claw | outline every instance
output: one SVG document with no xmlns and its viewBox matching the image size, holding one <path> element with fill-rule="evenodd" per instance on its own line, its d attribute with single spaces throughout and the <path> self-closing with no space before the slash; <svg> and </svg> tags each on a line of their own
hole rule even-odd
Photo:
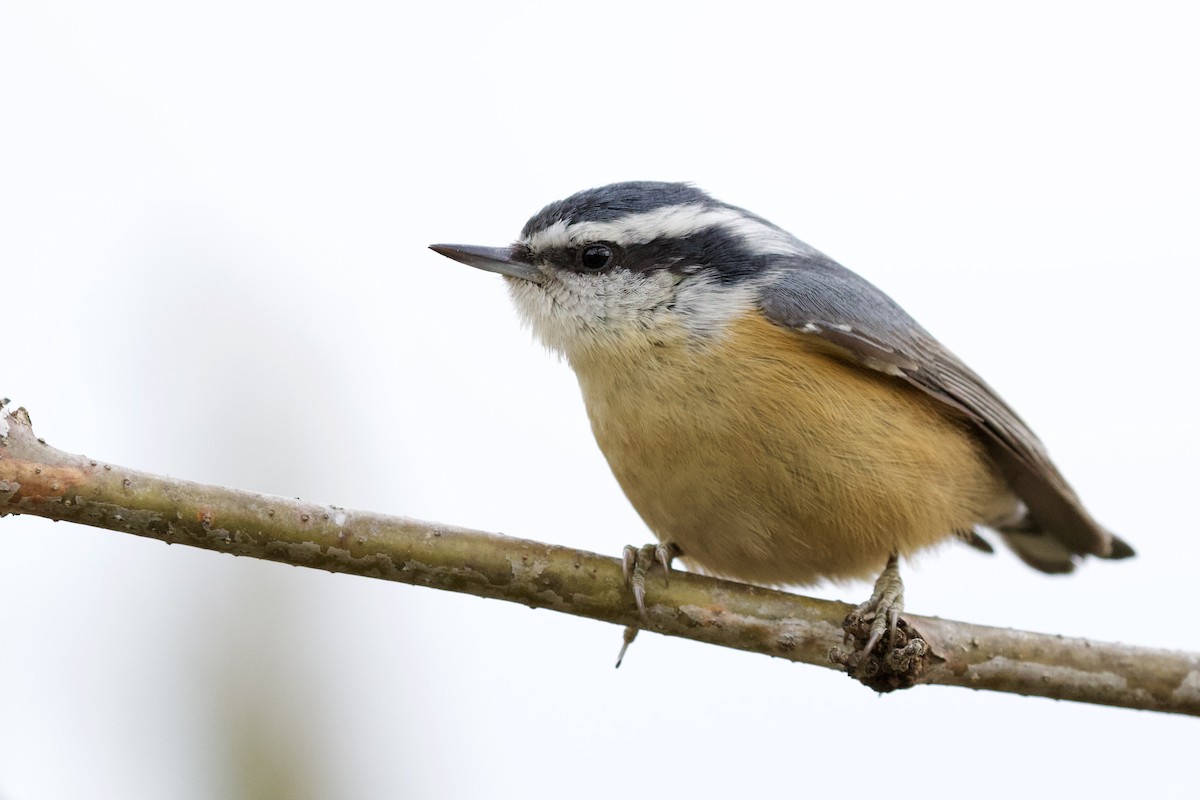
<svg viewBox="0 0 1200 800">
<path fill-rule="evenodd" d="M 632 592 L 640 615 L 644 620 L 647 616 L 645 602 L 645 585 L 644 575 L 636 573 L 632 580 Z"/>
<path fill-rule="evenodd" d="M 633 571 L 636 564 L 638 549 L 630 545 L 626 545 L 623 550 L 622 557 L 622 567 L 625 581 L 628 586 L 631 583 Z"/>
<path fill-rule="evenodd" d="M 626 582 L 631 589 L 640 614 L 644 619 L 647 615 L 645 601 L 645 583 L 647 575 L 656 562 L 663 568 L 665 582 L 669 586 L 669 575 L 672 560 L 680 554 L 679 549 L 670 542 L 654 545 L 648 545 L 638 548 L 628 545 L 624 548 L 622 556 L 622 567 Z"/>
<path fill-rule="evenodd" d="M 677 548 L 669 544 L 659 544 L 655 549 L 655 555 L 663 569 L 665 585 L 669 586 L 669 579 L 671 568 L 671 562 L 675 556 Z"/>
<path fill-rule="evenodd" d="M 636 548 L 631 545 L 626 545 L 623 550 L 622 557 L 622 568 L 626 585 L 630 586 L 641 617 L 647 616 L 644 602 L 645 594 L 645 567 L 639 563 L 642 550 Z M 630 639 L 622 648 L 621 657 L 629 643 Z"/>
</svg>

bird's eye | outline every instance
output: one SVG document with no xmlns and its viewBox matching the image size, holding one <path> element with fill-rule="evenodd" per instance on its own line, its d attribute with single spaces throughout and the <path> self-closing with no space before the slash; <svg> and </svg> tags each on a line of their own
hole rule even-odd
<svg viewBox="0 0 1200 800">
<path fill-rule="evenodd" d="M 586 245 L 579 251 L 578 260 L 580 267 L 585 270 L 594 272 L 602 270 L 611 265 L 615 257 L 613 248 L 609 245 L 604 243 L 595 243 Z"/>
</svg>

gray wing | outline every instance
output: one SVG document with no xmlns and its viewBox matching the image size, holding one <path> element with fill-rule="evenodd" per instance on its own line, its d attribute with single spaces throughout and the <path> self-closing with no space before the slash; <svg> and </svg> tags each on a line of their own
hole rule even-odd
<svg viewBox="0 0 1200 800">
<path fill-rule="evenodd" d="M 1011 488 L 1026 506 L 1028 517 L 1004 532 L 1006 541 L 1030 564 L 1045 571 L 1070 571 L 1073 554 L 1118 558 L 1133 555 L 1132 548 L 1100 526 L 1089 514 L 1050 459 L 1042 443 L 990 386 L 913 320 L 891 298 L 862 278 L 820 254 L 797 257 L 791 265 L 775 274 L 760 303 L 769 320 L 802 334 L 821 338 L 865 366 L 903 380 L 959 411 L 978 431 Z"/>
</svg>

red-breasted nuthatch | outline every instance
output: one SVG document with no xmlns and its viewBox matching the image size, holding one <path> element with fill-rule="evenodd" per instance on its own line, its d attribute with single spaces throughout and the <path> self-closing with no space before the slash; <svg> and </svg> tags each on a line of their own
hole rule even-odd
<svg viewBox="0 0 1200 800">
<path fill-rule="evenodd" d="M 705 572 L 754 583 L 795 585 L 880 574 L 873 596 L 857 613 L 874 616 L 868 652 L 903 607 L 897 558 L 954 536 L 990 552 L 977 527 L 992 528 L 1028 565 L 1048 573 L 1070 572 L 1080 556 L 1127 558 L 1134 551 L 1091 518 L 1030 429 L 990 387 L 879 289 L 775 225 L 683 183 L 629 182 L 588 190 L 547 206 L 528 221 L 515 245 L 499 248 L 434 244 L 439 254 L 503 276 L 522 316 L 542 342 L 567 358 L 578 378 L 595 437 L 625 494 L 661 543 L 625 557 L 638 605 L 644 610 L 645 569 L 657 559 L 666 567 L 675 554 Z"/>
</svg>

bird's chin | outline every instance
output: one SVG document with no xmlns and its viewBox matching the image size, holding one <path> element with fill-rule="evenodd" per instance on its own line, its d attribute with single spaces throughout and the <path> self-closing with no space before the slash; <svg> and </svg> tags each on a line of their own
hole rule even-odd
<svg viewBox="0 0 1200 800">
<path fill-rule="evenodd" d="M 548 349 L 561 356 L 565 356 L 573 337 L 574 324 L 570 313 L 554 300 L 553 293 L 555 287 L 537 284 L 518 278 L 505 276 L 504 280 L 509 294 L 523 324 L 530 329 L 536 339 Z"/>
<path fill-rule="evenodd" d="M 587 275 L 566 271 L 555 272 L 537 284 L 510 277 L 505 278 L 508 289 L 520 316 L 541 343 L 577 367 L 582 361 L 594 358 L 625 357 L 678 339 L 684 331 L 671 303 L 677 292 L 678 279 L 665 270 L 644 274 L 618 270 L 602 275 Z"/>
</svg>

